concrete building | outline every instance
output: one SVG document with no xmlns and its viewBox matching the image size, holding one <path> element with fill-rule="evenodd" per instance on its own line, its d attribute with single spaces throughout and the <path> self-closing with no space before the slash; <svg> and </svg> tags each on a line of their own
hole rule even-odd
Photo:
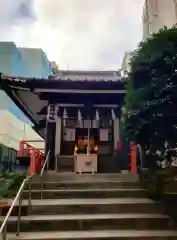
<svg viewBox="0 0 177 240">
<path fill-rule="evenodd" d="M 48 59 L 46 54 L 44 53 L 42 49 L 32 48 L 20 48 L 18 49 L 22 60 L 22 64 L 23 70 L 18 72 L 19 76 L 29 77 L 33 77 L 44 78 L 50 76 L 48 75 L 52 75 L 52 70 L 51 65 Z"/>
<path fill-rule="evenodd" d="M 52 72 L 54 75 L 58 75 L 59 69 L 59 67 L 57 63 L 53 61 L 51 62 L 50 62 L 52 70 Z"/>
<path fill-rule="evenodd" d="M 168 28 L 170 28 L 177 24 L 177 0 L 146 0 L 144 5 L 143 12 L 143 38 L 145 39 L 151 36 L 152 34 L 157 32 L 165 26 Z"/>
<path fill-rule="evenodd" d="M 6 75 L 15 76 L 45 78 L 52 74 L 52 69 L 49 61 L 46 55 L 43 51 L 42 49 L 32 48 L 17 48 L 17 46 L 12 42 L 0 42 L 0 72 L 1 72 Z"/>
<path fill-rule="evenodd" d="M 22 140 L 42 140 L 42 139 L 32 128 L 29 124 L 27 124 L 20 120 L 7 110 L 1 110 L 0 113 L 0 143 L 1 143 L 10 148 L 12 148 L 16 150 L 19 150 L 19 142 Z M 40 148 L 44 148 L 44 143 L 42 142 L 38 142 L 40 143 L 33 143 L 34 147 Z"/>
<path fill-rule="evenodd" d="M 12 114 L 18 118 L 22 121 L 29 124 L 31 122 L 28 119 L 22 112 L 7 95 L 4 91 L 0 90 L 0 112 L 6 110 L 7 110 Z"/>
</svg>

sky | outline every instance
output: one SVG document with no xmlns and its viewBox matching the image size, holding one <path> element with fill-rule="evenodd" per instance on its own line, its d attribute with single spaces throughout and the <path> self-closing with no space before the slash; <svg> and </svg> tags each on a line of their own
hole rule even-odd
<svg viewBox="0 0 177 240">
<path fill-rule="evenodd" d="M 61 69 L 102 70 L 115 69 L 119 69 L 125 52 L 131 50 L 135 49 L 138 43 L 142 38 L 142 12 L 144 0 L 6 0 L 4 1 L 0 0 L 0 41 L 14 41 L 20 47 L 30 47 L 43 48 L 50 60 L 56 61 Z"/>
</svg>

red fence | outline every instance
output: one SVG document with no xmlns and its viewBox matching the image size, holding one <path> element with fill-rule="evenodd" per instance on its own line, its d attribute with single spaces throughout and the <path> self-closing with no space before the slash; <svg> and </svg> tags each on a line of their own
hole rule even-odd
<svg viewBox="0 0 177 240">
<path fill-rule="evenodd" d="M 20 141 L 19 151 L 18 152 L 18 156 L 19 158 L 26 156 L 30 158 L 29 174 L 34 174 L 40 171 L 43 165 L 44 161 L 44 149 L 33 147 L 34 143 L 41 143 L 45 141 L 39 140 L 26 140 L 24 141 Z M 23 158 L 20 160 L 22 161 Z"/>
</svg>

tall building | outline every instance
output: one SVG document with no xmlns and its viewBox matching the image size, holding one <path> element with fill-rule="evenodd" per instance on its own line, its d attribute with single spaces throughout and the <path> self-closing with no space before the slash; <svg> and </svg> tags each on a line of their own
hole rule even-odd
<svg viewBox="0 0 177 240">
<path fill-rule="evenodd" d="M 170 28 L 177 24 L 177 0 L 145 0 L 143 11 L 143 38 L 145 39 L 151 36 L 152 34 L 157 32 L 165 26 L 168 28 Z"/>
<path fill-rule="evenodd" d="M 130 72 L 130 63 L 132 52 L 128 51 L 130 52 L 125 52 L 122 63 L 121 68 L 123 72 L 123 74 L 125 74 L 129 72 Z"/>
<path fill-rule="evenodd" d="M 23 70 L 19 71 L 19 76 L 30 77 L 37 77 L 42 78 L 47 77 L 52 74 L 52 70 L 51 65 L 45 53 L 42 49 L 34 48 L 18 48 L 22 60 L 22 64 Z"/>
<path fill-rule="evenodd" d="M 52 72 L 54 75 L 58 75 L 59 69 L 59 67 L 57 63 L 53 61 L 51 62 L 50 62 L 52 70 Z"/>
<path fill-rule="evenodd" d="M 17 47 L 14 42 L 0 42 L 0 70 L 3 74 L 13 76 L 30 77 L 45 78 L 52 74 L 52 70 L 51 65 L 45 53 L 42 49 L 34 48 L 17 48 Z"/>
</svg>

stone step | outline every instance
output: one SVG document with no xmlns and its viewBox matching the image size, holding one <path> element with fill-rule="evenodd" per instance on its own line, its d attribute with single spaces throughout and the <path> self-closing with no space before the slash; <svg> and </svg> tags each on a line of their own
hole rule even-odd
<svg viewBox="0 0 177 240">
<path fill-rule="evenodd" d="M 104 188 L 108 189 L 109 188 L 114 189 L 112 188 L 117 189 L 124 188 L 122 189 L 129 188 L 127 189 L 134 188 L 140 188 L 140 183 L 138 182 L 131 182 L 113 181 L 100 181 L 86 182 L 82 181 L 74 182 L 76 181 L 70 182 L 61 182 L 57 181 L 59 182 L 44 182 L 44 189 L 89 189 L 97 189 Z M 39 182 L 33 182 L 32 185 L 32 189 L 41 189 L 41 183 Z"/>
<path fill-rule="evenodd" d="M 36 200 L 32 200 L 32 214 L 42 215 L 65 214 L 88 214 L 95 213 L 93 214 L 100 213 L 161 213 L 161 208 L 159 204 L 156 204 L 152 201 L 148 199 L 138 198 L 105 198 L 100 199 L 98 198 L 96 199 L 58 199 L 56 200 L 52 199 Z M 27 214 L 28 204 L 28 200 L 23 200 L 22 212 L 23 216 Z M 14 208 L 13 215 L 17 214 L 18 206 L 17 204 Z M 13 200 L 9 200 L 9 206 L 11 205 L 12 201 Z M 8 206 L 5 213 L 6 213 L 9 207 Z"/>
<path fill-rule="evenodd" d="M 30 233 L 32 232 L 24 233 L 23 233 L 18 237 L 11 235 L 9 235 L 8 240 L 42 240 L 40 239 L 49 240 L 67 240 L 71 239 L 72 240 L 76 240 L 80 239 L 85 240 L 93 239 L 100 240 L 102 239 L 107 240 L 113 239 L 120 240 L 176 240 L 177 238 L 177 231 L 169 231 L 165 230 L 155 231 L 148 231 L 144 230 L 140 231 L 134 230 L 103 230 L 99 231 L 70 231 L 44 232 Z"/>
<path fill-rule="evenodd" d="M 83 230 L 99 230 L 104 229 L 111 230 L 115 229 L 116 230 L 127 230 L 125 229 L 134 230 L 153 230 L 174 229 L 174 224 L 171 219 L 167 216 L 159 214 L 89 214 L 81 215 L 75 214 L 77 215 L 33 215 L 22 217 L 20 227 L 21 232 L 32 231 L 30 232 L 46 231 L 46 229 L 49 231 L 65 231 L 78 230 L 76 231 Z M 8 223 L 8 232 L 16 232 L 17 223 L 17 217 L 10 217 Z M 3 220 L 1 216 L 0 220 L 1 224 Z"/>
<path fill-rule="evenodd" d="M 147 197 L 147 192 L 143 189 L 103 189 L 99 188 L 101 189 L 68 189 L 67 191 L 62 189 L 51 189 L 43 190 L 43 198 L 46 199 L 51 199 L 70 198 L 110 198 L 119 197 L 130 198 L 143 198 Z M 37 190 L 32 190 L 32 198 L 35 199 L 40 199 L 41 197 L 41 191 Z M 25 190 L 23 194 L 23 198 L 26 199 L 29 197 L 29 191 Z"/>
<path fill-rule="evenodd" d="M 60 173 L 52 171 L 53 172 L 44 173 L 44 175 L 43 177 L 46 182 L 80 182 L 93 182 L 108 181 L 106 182 L 115 181 L 119 181 L 138 182 L 139 180 L 138 175 L 130 173 L 126 173 L 122 174 L 118 173 L 114 174 L 99 174 L 101 173 L 94 174 L 86 173 L 82 174 L 70 173 Z M 40 180 L 40 176 L 38 175 L 34 177 L 34 181 L 37 182 L 41 181 Z"/>
</svg>

